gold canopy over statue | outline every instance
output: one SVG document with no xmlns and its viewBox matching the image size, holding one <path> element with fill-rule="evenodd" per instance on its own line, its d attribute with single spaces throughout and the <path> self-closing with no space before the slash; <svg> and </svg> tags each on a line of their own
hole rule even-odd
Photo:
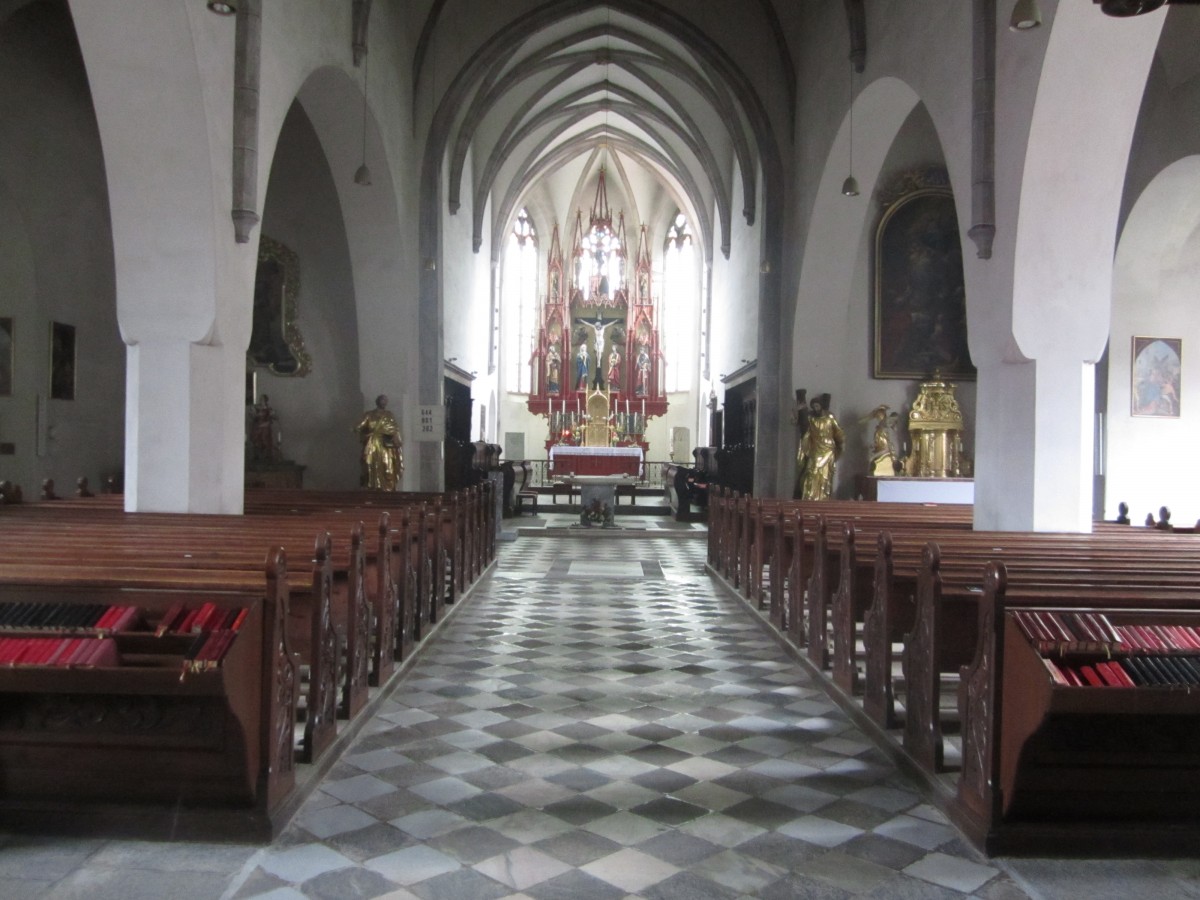
<svg viewBox="0 0 1200 900">
<path fill-rule="evenodd" d="M 934 380 L 923 382 L 910 413 L 908 427 L 913 443 L 912 453 L 906 462 L 906 473 L 913 476 L 938 478 L 959 477 L 969 474 L 969 464 L 963 456 L 962 441 L 963 417 L 955 397 L 955 386 L 935 376 Z"/>
</svg>

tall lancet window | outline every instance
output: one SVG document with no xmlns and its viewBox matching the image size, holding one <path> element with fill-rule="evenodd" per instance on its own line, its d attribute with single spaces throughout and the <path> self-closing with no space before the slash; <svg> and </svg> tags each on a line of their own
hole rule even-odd
<svg viewBox="0 0 1200 900">
<path fill-rule="evenodd" d="M 699 274 L 692 235 L 686 217 L 680 212 L 675 217 L 668 231 L 664 251 L 660 325 L 661 347 L 666 365 L 664 369 L 665 387 L 668 392 L 693 390 L 698 370 L 698 336 L 696 324 L 699 320 L 700 306 Z"/>
<path fill-rule="evenodd" d="M 501 305 L 504 330 L 505 383 L 508 391 L 528 394 L 531 389 L 531 369 L 530 364 L 537 332 L 539 292 L 537 239 L 536 230 L 526 210 L 522 208 L 518 214 L 505 249 L 501 273 Z"/>
</svg>

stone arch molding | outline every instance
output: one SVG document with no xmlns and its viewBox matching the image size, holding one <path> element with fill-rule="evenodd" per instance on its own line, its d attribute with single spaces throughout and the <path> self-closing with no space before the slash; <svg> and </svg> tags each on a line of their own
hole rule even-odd
<svg viewBox="0 0 1200 900">
<path fill-rule="evenodd" d="M 394 168 L 374 111 L 368 98 L 366 126 L 366 159 L 373 179 L 370 186 L 357 185 L 352 178 L 362 159 L 362 125 L 363 97 L 361 84 L 342 68 L 327 66 L 316 69 L 307 75 L 295 98 L 312 123 L 334 178 L 350 253 L 354 291 L 353 301 L 360 344 L 360 381 L 366 396 L 383 391 L 401 397 L 403 386 L 417 373 L 398 367 L 395 349 L 406 315 L 415 315 L 411 290 L 406 290 L 403 249 L 407 242 L 397 204 L 399 186 L 394 179 Z"/>
<path fill-rule="evenodd" d="M 821 321 L 845 323 L 848 304 L 861 301 L 854 291 L 857 268 L 876 213 L 871 200 L 887 155 L 905 121 L 921 101 L 916 91 L 905 81 L 891 76 L 880 78 L 864 86 L 854 100 L 854 173 L 862 191 L 858 197 L 843 197 L 840 187 L 846 177 L 849 154 L 850 110 L 845 114 L 830 147 L 812 208 L 794 305 L 795 315 L 792 325 L 792 366 L 798 369 L 804 360 L 822 359 L 822 348 L 845 346 L 845 341 L 829 342 L 828 334 L 803 315 L 806 308 L 821 308 Z M 796 371 L 793 376 L 802 380 L 813 373 Z"/>
<path fill-rule="evenodd" d="M 1165 16 L 1163 12 L 1118 20 L 1098 13 L 1091 3 L 1059 3 L 1043 63 L 1026 147 L 1015 239 L 1012 299 L 1013 336 L 1025 356 L 1037 359 L 1069 353 L 1086 362 L 1099 359 L 1107 338 L 1113 257 L 1125 172 L 1145 86 Z"/>
</svg>

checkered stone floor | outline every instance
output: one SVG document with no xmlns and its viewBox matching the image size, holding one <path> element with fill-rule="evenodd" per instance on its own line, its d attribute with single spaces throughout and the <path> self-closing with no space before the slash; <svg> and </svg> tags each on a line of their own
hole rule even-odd
<svg viewBox="0 0 1200 900">
<path fill-rule="evenodd" d="M 984 897 L 996 900 L 1026 896 L 1008 876 L 974 853 L 744 610 L 720 595 L 703 571 L 704 542 L 589 537 L 524 538 L 502 547 L 499 565 L 451 621 L 278 841 L 253 857 L 226 896 L 241 898 L 420 898 L 424 900 L 686 898 Z"/>
</svg>

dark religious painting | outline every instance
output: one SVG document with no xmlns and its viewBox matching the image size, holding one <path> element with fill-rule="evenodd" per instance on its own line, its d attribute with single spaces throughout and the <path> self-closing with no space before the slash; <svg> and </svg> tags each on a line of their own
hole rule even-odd
<svg viewBox="0 0 1200 900">
<path fill-rule="evenodd" d="M 66 400 L 74 400 L 76 384 L 76 341 L 75 326 L 55 322 L 51 322 L 51 373 L 50 395 L 51 399 Z"/>
<path fill-rule="evenodd" d="M 903 192 L 886 202 L 876 234 L 875 255 L 874 340 L 873 377 L 916 379 L 936 374 L 956 380 L 973 379 L 977 376 L 968 351 L 964 280 L 958 222 L 952 194 L 944 184 L 944 174 L 923 173 L 903 180 Z"/>
<path fill-rule="evenodd" d="M 1131 416 L 1179 418 L 1181 413 L 1181 339 L 1145 337 L 1133 337 L 1131 401 Z"/>
<path fill-rule="evenodd" d="M 13 341 L 14 335 L 14 326 L 12 318 L 0 317 L 0 396 L 11 396 L 12 392 L 14 361 Z"/>
<path fill-rule="evenodd" d="M 261 236 L 255 283 L 252 331 L 248 352 L 251 364 L 268 368 L 275 375 L 303 376 L 308 373 L 311 363 L 298 327 L 299 264 L 296 254 L 282 243 Z"/>
</svg>

